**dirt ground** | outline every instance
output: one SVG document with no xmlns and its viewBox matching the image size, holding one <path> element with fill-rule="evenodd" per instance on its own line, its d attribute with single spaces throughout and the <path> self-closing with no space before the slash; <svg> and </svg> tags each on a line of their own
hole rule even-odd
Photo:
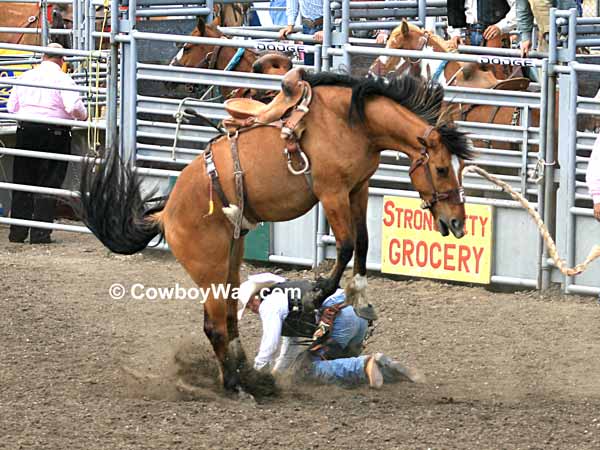
<svg viewBox="0 0 600 450">
<path fill-rule="evenodd" d="M 363 387 L 311 386 L 284 388 L 278 398 L 237 402 L 220 394 L 209 375 L 211 363 L 200 360 L 201 395 L 191 399 L 174 388 L 175 353 L 183 360 L 206 358 L 207 346 L 202 330 L 202 305 L 194 300 L 136 300 L 127 295 L 121 300 L 111 300 L 108 291 L 112 283 L 143 283 L 146 287 L 193 286 L 177 262 L 165 252 L 153 251 L 126 257 L 110 254 L 92 236 L 55 232 L 56 245 L 8 244 L 6 228 L 0 227 L 0 449 L 245 449 L 249 448 L 332 449 L 600 449 L 600 370 L 599 307 L 595 299 L 533 292 L 495 293 L 480 287 L 459 286 L 429 281 L 401 281 L 369 276 L 370 301 L 377 306 L 380 317 L 377 329 L 368 343 L 367 352 L 382 351 L 423 372 L 426 383 L 385 385 L 380 392 Z M 250 314 L 240 325 L 245 351 L 253 359 L 261 330 L 258 319 Z M 287 271 L 290 278 L 313 277 L 311 271 Z M 245 265 L 244 274 L 265 269 Z"/>
</svg>

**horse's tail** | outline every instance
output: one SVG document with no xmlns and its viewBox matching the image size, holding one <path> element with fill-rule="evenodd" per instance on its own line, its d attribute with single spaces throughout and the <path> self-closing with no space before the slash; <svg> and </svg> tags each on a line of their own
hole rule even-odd
<svg viewBox="0 0 600 450">
<path fill-rule="evenodd" d="M 140 192 L 141 178 L 121 160 L 117 151 L 112 150 L 107 152 L 105 160 L 99 164 L 93 160 L 83 161 L 80 187 L 81 197 L 76 209 L 80 218 L 103 244 L 113 252 L 123 254 L 133 254 L 144 249 L 155 236 L 162 232 L 160 213 L 164 208 L 168 197 L 150 200 L 152 194 L 144 196 Z M 150 208 L 149 203 L 154 203 Z"/>
</svg>

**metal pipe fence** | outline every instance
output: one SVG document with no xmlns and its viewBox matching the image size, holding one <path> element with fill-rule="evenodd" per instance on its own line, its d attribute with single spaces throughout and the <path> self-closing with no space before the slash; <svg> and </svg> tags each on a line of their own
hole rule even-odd
<svg viewBox="0 0 600 450">
<path fill-rule="evenodd" d="M 576 87 L 577 73 L 600 73 L 599 66 L 569 62 L 575 47 L 591 42 L 600 43 L 594 36 L 600 28 L 596 19 L 575 19 L 572 12 L 553 11 L 555 39 L 561 29 L 568 29 L 569 38 L 557 42 L 548 54 L 532 53 L 532 58 L 523 61 L 516 50 L 497 50 L 461 46 L 459 54 L 424 53 L 420 51 L 392 50 L 371 47 L 373 40 L 352 38 L 352 31 L 358 29 L 378 29 L 396 26 L 395 17 L 406 17 L 416 22 L 442 9 L 445 1 L 428 1 L 358 2 L 324 0 L 324 42 L 316 46 L 311 36 L 295 33 L 291 37 L 303 44 L 285 44 L 285 50 L 315 54 L 315 70 L 344 67 L 350 69 L 353 56 L 374 57 L 383 55 L 444 61 L 481 62 L 492 57 L 538 69 L 541 74 L 540 92 L 489 91 L 484 89 L 446 88 L 446 102 L 515 108 L 521 111 L 519 124 L 505 125 L 458 121 L 458 125 L 476 140 L 511 145 L 509 150 L 482 145 L 474 162 L 487 168 L 517 191 L 528 196 L 533 206 L 550 222 L 557 218 L 555 237 L 569 264 L 580 259 L 592 221 L 589 197 L 581 180 L 587 164 L 587 155 L 596 136 L 592 133 L 576 133 L 577 116 L 600 113 L 600 103 L 578 97 Z M 54 121 L 41 122 L 121 132 L 108 139 L 110 145 L 117 145 L 124 159 L 151 184 L 157 184 L 163 192 L 170 188 L 181 171 L 143 167 L 148 164 L 168 163 L 182 169 L 203 151 L 203 146 L 217 134 L 211 128 L 190 123 L 177 126 L 172 119 L 182 100 L 139 93 L 139 85 L 144 82 L 166 82 L 276 90 L 280 88 L 281 77 L 165 66 L 139 62 L 138 43 L 142 41 L 201 44 L 256 49 L 277 48 L 277 27 L 243 28 L 220 28 L 227 36 L 245 38 L 226 40 L 139 31 L 135 29 L 136 19 L 159 15 L 175 16 L 195 10 L 209 16 L 213 2 L 176 9 L 177 0 L 140 0 L 121 3 L 112 0 L 111 33 L 96 32 L 94 2 L 86 1 L 78 6 L 72 38 L 81 46 L 63 53 L 83 60 L 101 59 L 110 84 L 96 92 L 95 104 L 106 100 L 110 114 L 106 122 Z M 491 279 L 493 283 L 530 287 L 548 287 L 550 283 L 562 283 L 567 293 L 600 293 L 598 270 L 594 268 L 587 277 L 565 278 L 557 273 L 535 229 L 517 203 L 475 174 L 469 174 L 464 181 L 468 203 L 493 205 L 495 225 L 494 256 Z M 274 235 L 268 259 L 273 262 L 314 266 L 335 255 L 334 238 L 330 235 L 323 209 L 319 204 L 306 216 L 289 223 L 273 225 Z M 393 152 L 383 152 L 381 165 L 371 181 L 369 218 L 381 217 L 383 196 L 418 197 L 409 184 L 408 159 Z M 211 119 L 220 120 L 227 116 L 222 104 L 193 100 L 188 105 Z M 368 262 L 369 270 L 381 270 L 380 230 L 375 225 Z M 55 158 L 73 162 L 82 160 L 77 155 L 38 154 L 16 149 L 0 149 L 0 154 Z M 539 184 L 528 176 L 543 162 L 552 164 L 554 146 L 559 149 L 560 171 L 551 166 L 543 167 Z M 555 84 L 560 86 L 559 134 L 556 142 L 553 112 Z M 93 38 L 103 36 L 113 43 L 111 52 L 83 51 L 92 48 Z M 27 222 L 35 226 L 86 232 L 85 227 Z M 37 189 L 0 182 L 0 189 Z M 44 47 L 18 46 L 12 48 L 41 53 Z M 293 244 L 283 237 L 290 233 L 298 237 Z M 0 118 L 26 119 L 0 112 Z M 516 237 L 513 223 L 519 223 L 522 228 Z M 391 20 L 375 22 L 368 18 L 386 17 Z M 0 218 L 0 223 L 16 223 L 14 219 Z M 557 180 L 562 188 L 555 202 Z M 66 189 L 55 194 L 77 195 Z M 17 85 L 18 81 L 8 79 L 5 85 Z M 539 116 L 539 123 L 533 123 L 533 112 Z M 127 12 L 118 11 L 123 4 L 128 6 Z M 512 252 L 516 246 L 519 250 L 519 258 Z M 73 90 L 88 92 L 83 86 Z M 355 18 L 368 19 L 354 23 Z"/>
</svg>

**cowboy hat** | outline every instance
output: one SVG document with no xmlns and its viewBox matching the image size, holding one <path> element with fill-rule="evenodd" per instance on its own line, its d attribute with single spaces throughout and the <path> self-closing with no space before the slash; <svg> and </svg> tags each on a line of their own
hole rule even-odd
<svg viewBox="0 0 600 450">
<path fill-rule="evenodd" d="M 261 291 L 261 289 L 270 287 L 278 283 L 286 281 L 284 277 L 279 276 L 272 273 L 263 273 L 255 275 L 250 275 L 247 281 L 243 282 L 240 286 L 238 294 L 238 320 L 241 320 L 247 304 L 252 297 Z"/>
</svg>

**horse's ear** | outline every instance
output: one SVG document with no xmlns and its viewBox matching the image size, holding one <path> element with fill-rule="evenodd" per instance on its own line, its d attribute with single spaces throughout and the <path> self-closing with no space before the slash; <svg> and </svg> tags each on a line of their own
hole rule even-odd
<svg viewBox="0 0 600 450">
<path fill-rule="evenodd" d="M 409 25 L 407 20 L 405 19 L 403 19 L 401 25 L 401 33 L 405 36 L 407 36 L 409 33 Z"/>
<path fill-rule="evenodd" d="M 204 20 L 202 16 L 198 16 L 197 18 L 197 22 L 196 26 L 199 32 L 200 32 L 200 36 L 204 36 L 205 35 L 206 25 Z"/>
</svg>

